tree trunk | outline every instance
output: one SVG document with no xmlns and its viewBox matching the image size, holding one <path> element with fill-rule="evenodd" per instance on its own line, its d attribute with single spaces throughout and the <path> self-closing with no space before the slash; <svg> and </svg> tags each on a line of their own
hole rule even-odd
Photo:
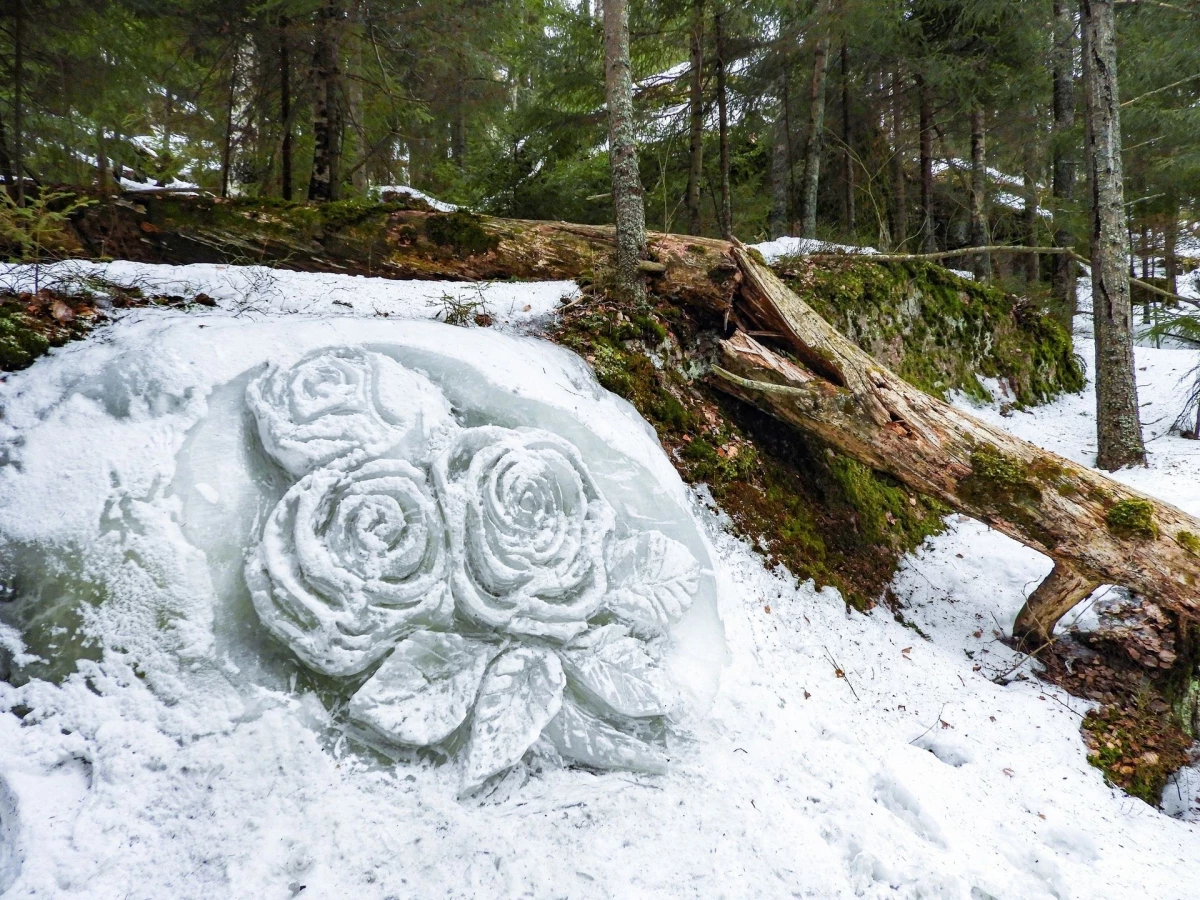
<svg viewBox="0 0 1200 900">
<path fill-rule="evenodd" d="M 918 89 L 921 198 L 921 244 L 923 252 L 933 252 L 937 249 L 936 240 L 933 201 L 934 180 L 933 175 L 933 128 L 932 95 L 924 76 L 918 75 L 916 79 Z"/>
<path fill-rule="evenodd" d="M 990 245 L 986 204 L 987 177 L 985 143 L 985 114 L 981 106 L 976 105 L 972 110 L 970 116 L 971 127 L 970 230 L 969 238 L 971 245 L 978 247 Z M 974 255 L 973 270 L 977 280 L 989 279 L 992 273 L 991 256 L 985 252 Z"/>
<path fill-rule="evenodd" d="M 229 188 L 232 154 L 234 119 L 234 109 L 236 94 L 238 52 L 236 46 L 233 51 L 228 89 L 224 130 L 224 138 L 222 150 L 220 197 L 225 198 L 229 197 Z"/>
<path fill-rule="evenodd" d="M 1128 249 L 1124 203 L 1114 14 L 1112 0 L 1081 0 L 1082 23 L 1086 36 L 1083 68 L 1086 99 L 1088 159 L 1092 232 L 1091 244 L 1093 307 L 1096 344 L 1095 380 L 1096 384 L 1098 444 L 1097 464 L 1107 471 L 1145 462 L 1145 450 L 1141 433 L 1134 365 L 1130 285 L 1125 269 Z"/>
<path fill-rule="evenodd" d="M 466 54 L 460 50 L 457 54 L 455 70 L 455 83 L 453 105 L 453 117 L 451 125 L 451 159 L 460 170 L 466 166 L 467 139 L 466 116 L 467 111 L 466 96 Z"/>
<path fill-rule="evenodd" d="M 813 72 L 810 84 L 808 133 L 804 159 L 801 204 L 801 236 L 807 238 L 817 238 L 817 211 L 820 169 L 823 141 L 826 84 L 830 41 L 828 17 L 830 3 L 824 1 L 818 8 L 815 27 L 821 30 L 814 52 Z"/>
<path fill-rule="evenodd" d="M 1052 188 L 1054 223 L 1054 245 L 1058 247 L 1072 246 L 1073 240 L 1067 226 L 1069 208 L 1073 200 L 1076 171 L 1075 136 L 1075 86 L 1073 40 L 1075 29 L 1075 21 L 1070 0 L 1054 0 L 1054 37 L 1052 51 L 1052 82 L 1053 112 L 1051 142 L 1052 150 Z M 1077 308 L 1075 263 L 1066 253 L 1053 257 L 1052 295 L 1057 301 L 1069 323 Z"/>
<path fill-rule="evenodd" d="M 12 158 L 9 152 L 9 145 L 7 137 L 7 131 L 2 116 L 0 116 L 0 174 L 4 175 L 6 188 L 11 195 L 14 189 L 15 179 Z"/>
<path fill-rule="evenodd" d="M 341 74 L 344 84 L 346 115 L 350 127 L 345 132 L 351 139 L 350 151 L 343 150 L 340 157 L 343 162 L 348 158 L 351 163 L 350 180 L 356 193 L 362 197 L 368 189 L 367 169 L 364 163 L 370 147 L 363 121 L 363 98 L 362 77 L 363 73 L 361 24 L 363 15 L 362 0 L 356 0 L 350 5 L 351 17 L 349 24 L 353 29 L 348 57 L 348 71 Z"/>
<path fill-rule="evenodd" d="M 281 125 L 283 130 L 281 145 L 281 196 L 286 201 L 293 200 L 293 133 L 290 80 L 290 65 L 288 31 L 289 21 L 286 16 L 281 16 L 279 23 L 280 33 L 279 58 L 280 88 L 280 105 Z"/>
<path fill-rule="evenodd" d="M 903 105 L 903 77 L 898 64 L 892 75 L 892 137 L 893 141 L 892 156 L 892 246 L 896 249 L 904 248 L 908 235 L 908 208 L 906 176 L 904 162 L 904 152 L 903 129 L 904 124 Z"/>
<path fill-rule="evenodd" d="M 313 131 L 314 151 L 308 193 L 309 201 L 325 201 L 338 199 L 340 192 L 339 164 L 342 116 L 340 110 L 339 84 L 338 41 L 342 12 L 338 0 L 325 0 L 318 12 L 313 61 L 314 111 Z"/>
<path fill-rule="evenodd" d="M 9 182 L 10 195 L 19 207 L 23 207 L 25 198 L 24 181 L 25 170 L 23 146 L 24 114 L 23 81 L 24 75 L 25 27 L 24 0 L 13 0 L 14 29 L 13 34 L 14 46 L 13 73 L 13 165 L 15 180 Z"/>
<path fill-rule="evenodd" d="M 734 303 L 733 320 L 748 331 L 769 335 L 799 362 L 777 352 L 740 330 L 721 343 L 721 364 L 712 371 L 716 386 L 818 437 L 843 452 L 1053 558 L 1057 569 L 1017 618 L 1025 639 L 1046 640 L 1059 616 L 1101 584 L 1122 585 L 1181 615 L 1200 616 L 1200 520 L 987 424 L 909 385 L 835 330 L 740 245 L 733 250 L 744 279 Z"/>
<path fill-rule="evenodd" d="M 689 79 L 690 138 L 689 159 L 689 170 L 685 201 L 688 219 L 688 234 L 699 234 L 701 230 L 701 183 L 703 176 L 703 123 L 704 5 L 704 0 L 693 0 L 693 18 L 691 32 L 691 51 Z"/>
<path fill-rule="evenodd" d="M 107 150 L 104 129 L 101 125 L 96 127 L 97 165 L 97 188 L 100 193 L 107 193 L 109 188 L 109 174 Z"/>
<path fill-rule="evenodd" d="M 1039 210 L 1037 184 L 1037 141 L 1031 138 L 1024 147 L 1023 174 L 1024 200 L 1022 219 L 1023 218 L 1024 241 L 1027 246 L 1038 246 L 1039 242 L 1038 228 Z M 1027 285 L 1034 286 L 1040 279 L 1039 258 L 1037 253 L 1029 253 L 1024 256 L 1024 277 Z"/>
<path fill-rule="evenodd" d="M 1165 223 L 1164 232 L 1164 266 L 1167 283 L 1167 290 L 1174 294 L 1178 294 L 1178 262 L 1176 257 L 1178 237 L 1180 212 L 1177 202 L 1173 201 L 1168 205 L 1168 217 Z"/>
<path fill-rule="evenodd" d="M 840 52 L 841 76 L 842 137 L 844 168 L 844 220 L 847 236 L 853 240 L 856 230 L 854 153 L 852 143 L 852 122 L 851 113 L 849 57 L 847 43 L 843 39 Z"/>
<path fill-rule="evenodd" d="M 787 225 L 789 218 L 789 177 L 791 166 L 789 138 L 789 128 L 786 99 L 787 89 L 787 73 L 780 73 L 777 86 L 779 104 L 773 128 L 773 136 L 770 185 L 771 191 L 771 204 L 769 216 L 769 226 L 770 238 L 775 239 L 784 236 L 788 231 Z"/>
<path fill-rule="evenodd" d="M 645 295 L 644 281 L 638 266 L 646 250 L 646 239 L 643 189 L 640 178 L 634 128 L 627 0 L 604 0 L 604 56 L 613 203 L 615 208 L 616 243 L 615 285 L 619 296 L 639 302 Z"/>
<path fill-rule="evenodd" d="M 719 0 L 715 15 L 716 65 L 716 79 L 719 125 L 720 208 L 720 225 L 722 236 L 728 240 L 733 238 L 733 223 L 730 178 L 730 149 L 728 129 L 726 54 L 724 19 L 724 0 Z"/>
</svg>

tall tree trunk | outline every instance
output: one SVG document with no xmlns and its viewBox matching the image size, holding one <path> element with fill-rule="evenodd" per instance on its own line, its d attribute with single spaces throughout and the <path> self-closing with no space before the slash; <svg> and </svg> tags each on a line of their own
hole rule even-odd
<svg viewBox="0 0 1200 900">
<path fill-rule="evenodd" d="M 646 235 L 643 190 L 640 178 L 635 137 L 627 0 L 603 0 L 605 81 L 608 112 L 610 159 L 616 230 L 616 287 L 618 295 L 641 303 L 646 287 L 638 266 L 646 250 Z"/>
<path fill-rule="evenodd" d="M 25 198 L 24 181 L 25 168 L 24 164 L 23 141 L 24 136 L 23 93 L 25 39 L 25 25 L 24 0 L 13 0 L 14 32 L 13 85 L 13 167 L 15 174 L 15 180 L 9 182 L 10 195 L 19 207 L 23 207 Z"/>
<path fill-rule="evenodd" d="M 14 188 L 15 178 L 12 158 L 9 151 L 9 144 L 7 136 L 7 130 L 2 116 L 0 116 L 0 174 L 4 175 L 6 188 L 11 195 Z"/>
<path fill-rule="evenodd" d="M 460 49 L 456 55 L 454 96 L 451 129 L 451 159 L 459 169 L 464 169 L 466 162 L 467 136 L 466 117 L 467 111 L 466 96 L 466 54 Z"/>
<path fill-rule="evenodd" d="M 97 188 L 100 193 L 107 193 L 109 186 L 109 174 L 107 149 L 103 124 L 96 127 L 97 167 Z"/>
<path fill-rule="evenodd" d="M 1096 346 L 1095 370 L 1098 442 L 1097 464 L 1108 471 L 1146 461 L 1141 431 L 1134 366 L 1130 286 L 1125 267 L 1128 251 L 1123 189 L 1114 11 L 1112 0 L 1081 0 L 1080 7 L 1085 38 L 1083 75 L 1086 100 L 1086 123 L 1092 233 L 1091 246 L 1093 306 Z"/>
<path fill-rule="evenodd" d="M 971 153 L 970 194 L 970 227 L 969 240 L 972 245 L 977 247 L 990 245 L 986 199 L 987 183 L 985 114 L 981 105 L 975 105 L 970 112 L 971 133 L 970 137 Z M 984 252 L 975 255 L 973 259 L 974 275 L 981 280 L 990 278 L 992 273 L 991 257 L 989 253 Z"/>
<path fill-rule="evenodd" d="M 785 70 L 778 78 L 777 91 L 779 98 L 778 108 L 773 128 L 771 170 L 770 174 L 771 202 L 769 217 L 769 232 L 772 240 L 787 234 L 789 217 L 789 179 L 791 164 L 788 117 L 787 112 L 787 74 Z"/>
<path fill-rule="evenodd" d="M 847 235 L 853 238 L 856 231 L 855 189 L 854 155 L 852 144 L 852 120 L 851 115 L 849 59 L 847 43 L 843 38 L 840 51 L 841 75 L 842 136 L 844 168 L 844 221 Z"/>
<path fill-rule="evenodd" d="M 716 73 L 719 128 L 720 206 L 721 210 L 720 225 L 722 236 L 731 241 L 733 234 L 733 225 L 730 178 L 730 150 L 728 128 L 728 114 L 725 31 L 724 26 L 724 0 L 719 0 L 715 13 Z"/>
<path fill-rule="evenodd" d="M 318 12 L 316 33 L 314 41 L 313 75 L 314 91 L 314 120 L 313 124 L 314 152 L 307 199 L 314 201 L 336 200 L 340 192 L 339 161 L 341 138 L 341 119 L 339 90 L 338 39 L 342 13 L 338 0 L 325 0 Z"/>
<path fill-rule="evenodd" d="M 1037 185 L 1038 158 L 1037 153 L 1038 141 L 1031 138 L 1024 147 L 1023 172 L 1024 199 L 1023 212 L 1024 243 L 1028 246 L 1038 246 L 1039 241 L 1038 230 L 1039 207 Z M 1040 280 L 1039 257 L 1037 253 L 1030 252 L 1024 256 L 1024 275 L 1026 283 L 1030 285 L 1036 284 Z"/>
<path fill-rule="evenodd" d="M 1178 262 L 1176 254 L 1177 249 L 1180 211 L 1176 200 L 1172 199 L 1168 206 L 1168 217 L 1164 226 L 1164 266 L 1167 283 L 1167 290 L 1174 294 L 1178 294 Z"/>
<path fill-rule="evenodd" d="M 236 94 L 238 52 L 235 46 L 232 58 L 230 75 L 228 88 L 222 152 L 221 179 L 220 196 L 224 198 L 229 197 L 229 189 L 232 154 L 234 119 L 234 110 Z"/>
<path fill-rule="evenodd" d="M 826 85 L 830 39 L 828 18 L 830 2 L 822 2 L 818 8 L 815 28 L 822 30 L 814 51 L 813 73 L 810 85 L 808 134 L 804 160 L 801 205 L 801 236 L 815 239 L 817 230 L 817 211 L 820 169 L 823 140 Z"/>
<path fill-rule="evenodd" d="M 349 24 L 353 30 L 347 62 L 349 71 L 341 73 L 346 101 L 346 115 L 350 127 L 344 132 L 351 138 L 349 158 L 352 167 L 350 178 L 356 194 L 363 195 L 368 189 L 367 168 L 362 159 L 371 151 L 363 121 L 362 52 L 363 39 L 360 32 L 363 12 L 362 0 L 354 0 L 350 6 L 351 18 Z M 340 157 L 344 162 L 348 157 L 344 149 Z"/>
<path fill-rule="evenodd" d="M 1054 0 L 1054 38 L 1052 52 L 1052 81 L 1053 111 L 1051 145 L 1052 149 L 1052 189 L 1054 224 L 1054 246 L 1069 247 L 1073 242 L 1067 226 L 1069 205 L 1073 202 L 1076 165 L 1074 128 L 1075 122 L 1075 86 L 1073 41 L 1075 30 L 1075 21 L 1071 0 Z M 1058 254 L 1053 257 L 1052 294 L 1069 322 L 1077 309 L 1075 264 L 1068 254 Z"/>
<path fill-rule="evenodd" d="M 906 176 L 904 162 L 904 139 L 903 77 L 898 63 L 892 74 L 892 147 L 892 246 L 897 249 L 903 248 L 908 236 L 908 208 Z"/>
<path fill-rule="evenodd" d="M 924 77 L 918 73 L 916 80 L 918 90 L 921 198 L 921 244 L 923 252 L 936 252 L 936 240 L 933 201 L 934 180 L 933 175 L 933 126 L 932 93 Z"/>
<path fill-rule="evenodd" d="M 704 0 L 693 0 L 693 16 L 691 32 L 689 87 L 690 133 L 689 170 L 685 201 L 688 220 L 688 234 L 699 234 L 701 229 L 701 182 L 703 178 L 703 75 L 704 53 Z"/>
<path fill-rule="evenodd" d="M 290 58 L 288 29 L 290 20 L 285 16 L 281 16 L 279 22 L 280 33 L 279 56 L 278 60 L 280 80 L 280 106 L 281 124 L 283 130 L 281 144 L 281 196 L 286 201 L 293 200 L 293 136 Z"/>
</svg>

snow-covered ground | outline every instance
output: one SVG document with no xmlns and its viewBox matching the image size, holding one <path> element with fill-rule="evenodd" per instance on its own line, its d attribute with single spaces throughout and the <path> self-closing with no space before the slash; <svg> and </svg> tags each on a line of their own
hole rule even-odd
<svg viewBox="0 0 1200 900">
<path fill-rule="evenodd" d="M 1110 787 L 1087 762 L 1078 724 L 1087 704 L 1024 675 L 1017 656 L 998 640 L 1050 562 L 985 527 L 961 518 L 906 561 L 893 586 L 927 640 L 880 608 L 866 615 L 849 611 L 838 595 L 768 569 L 698 489 L 691 494 L 693 513 L 715 549 L 718 601 L 730 657 L 709 717 L 695 724 L 662 777 L 550 769 L 485 800 L 458 801 L 452 772 L 416 765 L 381 767 L 329 733 L 328 715 L 312 694 L 267 691 L 235 714 L 220 707 L 185 723 L 181 698 L 151 690 L 132 668 L 88 663 L 60 686 L 37 682 L 16 690 L 0 683 L 0 710 L 21 703 L 33 714 L 0 714 L 0 876 L 8 847 L 24 859 L 8 897 L 688 897 L 1189 898 L 1200 875 L 1200 825 L 1169 817 Z M 260 275 L 228 267 L 136 270 L 211 295 L 225 308 L 183 314 L 169 310 L 133 310 L 96 337 L 115 359 L 141 333 L 178 318 L 194 329 L 198 355 L 222 361 L 238 351 L 236 317 L 251 318 L 260 334 L 281 313 L 432 318 L 442 291 L 469 288 L 277 272 L 273 289 L 254 288 Z M 1164 434 L 1182 376 L 1195 354 L 1137 348 L 1152 465 L 1117 477 L 1200 514 L 1200 444 Z M 998 404 L 975 413 L 1082 463 L 1093 456 L 1090 390 L 1035 410 L 1001 417 Z M 88 346 L 73 344 L 0 385 L 9 443 L 47 425 L 33 397 L 85 359 Z M 487 289 L 502 329 L 524 328 L 569 288 L 496 284 Z M 41 458 L 24 470 L 44 472 L 43 519 L 68 512 L 72 474 Z M 56 415 L 55 428 L 95 420 L 87 386 Z M 151 449 L 180 438 L 148 416 L 143 439 Z M 102 430 L 78 435 L 97 455 L 112 454 Z M 530 344 L 528 366 L 559 353 Z M 173 474 L 161 470 L 145 484 L 149 493 Z"/>
</svg>

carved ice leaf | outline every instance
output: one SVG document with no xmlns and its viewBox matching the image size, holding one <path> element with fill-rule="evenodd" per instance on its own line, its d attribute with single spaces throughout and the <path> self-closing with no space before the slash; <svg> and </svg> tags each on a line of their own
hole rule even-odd
<svg viewBox="0 0 1200 900">
<path fill-rule="evenodd" d="M 468 794 L 489 778 L 517 763 L 559 711 L 566 681 L 559 658 L 550 649 L 533 646 L 521 646 L 505 652 L 495 659 L 484 677 L 477 701 L 464 763 L 461 794 Z"/>
<path fill-rule="evenodd" d="M 475 701 L 486 667 L 498 647 L 453 634 L 419 631 L 400 643 L 394 652 L 349 701 L 349 716 L 355 722 L 369 728 L 388 740 L 404 744 L 424 746 L 444 740 L 462 724 Z"/>
<path fill-rule="evenodd" d="M 684 545 L 657 531 L 648 531 L 615 543 L 609 552 L 608 567 L 609 591 L 605 603 L 611 611 L 640 634 L 656 634 L 665 632 L 690 607 L 699 583 L 699 567 L 697 561 Z"/>
<path fill-rule="evenodd" d="M 645 651 L 643 642 L 628 635 L 628 628 L 611 624 L 591 633 L 561 654 L 563 666 L 569 680 L 586 699 L 620 715 L 636 718 L 663 715 L 669 709 L 672 692 L 665 674 Z"/>
<path fill-rule="evenodd" d="M 569 696 L 564 698 L 559 714 L 546 726 L 544 734 L 562 757 L 596 768 L 607 769 L 622 769 L 658 774 L 666 771 L 667 761 L 661 752 L 649 745 L 619 731 L 599 718 L 583 710 Z"/>
</svg>

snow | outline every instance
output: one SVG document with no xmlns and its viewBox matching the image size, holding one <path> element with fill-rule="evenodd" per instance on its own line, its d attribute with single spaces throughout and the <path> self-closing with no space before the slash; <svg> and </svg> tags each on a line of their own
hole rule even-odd
<svg viewBox="0 0 1200 900">
<path fill-rule="evenodd" d="M 406 185 L 384 185 L 371 187 L 372 196 L 383 198 L 389 194 L 402 194 L 412 199 L 424 201 L 432 210 L 440 212 L 452 212 L 461 208 L 457 205 L 439 200 L 424 192 Z"/>
<path fill-rule="evenodd" d="M 35 276 L 41 286 L 55 286 L 63 290 L 105 293 L 105 284 L 140 288 L 146 296 L 177 296 L 190 301 L 203 293 L 216 304 L 216 310 L 254 317 L 284 314 L 297 314 L 355 318 L 366 316 L 414 319 L 443 318 L 458 307 L 490 316 L 501 326 L 528 325 L 549 315 L 561 302 L 580 296 L 575 282 L 551 281 L 532 283 L 498 282 L 404 281 L 330 273 L 306 273 L 266 267 L 217 264 L 167 265 L 120 261 L 108 263 L 69 261 L 39 267 L 0 263 L 0 286 L 9 291 L 33 290 Z"/>
<path fill-rule="evenodd" d="M 750 245 L 761 253 L 767 263 L 771 264 L 784 257 L 823 253 L 873 254 L 880 252 L 874 248 L 841 244 L 806 238 L 785 236 L 772 240 Z"/>
<path fill-rule="evenodd" d="M 313 680 L 278 677 L 280 650 L 251 654 L 232 626 L 196 600 L 222 584 L 204 562 L 205 509 L 233 503 L 247 528 L 269 513 L 215 451 L 243 437 L 238 394 L 217 387 L 258 360 L 340 343 L 396 340 L 428 354 L 458 352 L 492 381 L 520 387 L 600 439 L 634 457 L 663 484 L 675 476 L 626 405 L 591 391 L 583 364 L 563 351 L 526 338 L 520 356 L 500 352 L 501 335 L 382 320 L 372 306 L 385 302 L 392 319 L 436 315 L 424 302 L 448 286 L 288 273 L 244 304 L 249 271 L 232 267 L 128 268 L 113 267 L 208 292 L 222 307 L 185 314 L 163 309 L 129 311 L 90 341 L 62 348 L 1 385 L 0 524 L 24 545 L 94 535 L 98 524 L 122 519 L 136 524 L 110 561 L 131 579 L 139 556 L 198 590 L 167 596 L 159 609 L 89 607 L 87 627 L 127 638 L 126 646 L 58 668 L 59 683 L 36 679 L 17 689 L 0 683 L 0 709 L 22 704 L 27 715 L 0 714 L 0 886 L 16 878 L 7 896 L 168 897 L 420 896 L 1026 898 L 1189 897 L 1200 871 L 1200 825 L 1190 823 L 1200 776 L 1188 771 L 1167 792 L 1174 819 L 1108 786 L 1087 761 L 1078 723 L 1088 704 L 1028 676 L 1028 665 L 998 640 L 1050 561 L 977 523 L 959 517 L 906 561 L 894 584 L 907 626 L 881 606 L 866 615 L 851 611 L 837 594 L 771 568 L 730 530 L 704 488 L 674 493 L 708 543 L 729 659 L 708 714 L 692 719 L 660 776 L 548 767 L 506 780 L 489 796 L 459 801 L 454 771 L 414 761 L 383 762 L 342 737 Z M 1117 473 L 1126 482 L 1200 514 L 1200 444 L 1165 434 L 1192 352 L 1138 347 L 1139 387 L 1149 431 L 1150 467 Z M 1091 389 L 1032 411 L 1003 414 L 1000 401 L 972 412 L 1084 464 L 1094 457 Z M 548 311 L 565 286 L 497 285 L 484 289 L 509 334 Z M 202 547 L 163 555 L 143 535 L 188 533 Z M 181 478 L 195 484 L 195 499 L 172 497 L 168 485 Z M 40 635 L 51 653 L 70 633 Z M 61 593 L 47 587 L 42 602 L 61 605 Z M 207 416 L 233 435 L 197 426 Z"/>
</svg>

